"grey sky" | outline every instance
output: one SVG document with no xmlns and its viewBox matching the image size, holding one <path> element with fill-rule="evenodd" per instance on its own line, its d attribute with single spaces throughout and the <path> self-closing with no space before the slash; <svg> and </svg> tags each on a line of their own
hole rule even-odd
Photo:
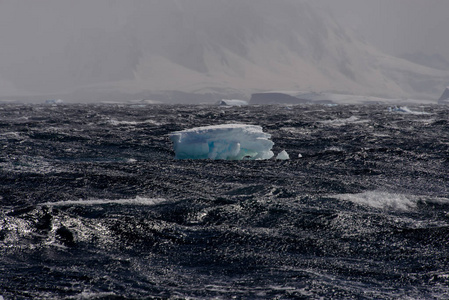
<svg viewBox="0 0 449 300">
<path fill-rule="evenodd" d="M 229 38 L 228 32 L 216 29 L 232 20 L 232 16 L 217 20 L 213 6 L 217 3 L 232 5 L 232 0 L 203 1 L 199 0 L 172 0 L 168 6 L 164 0 L 144 0 L 140 1 L 122 0 L 0 0 L 0 89 L 8 90 L 11 82 L 17 90 L 39 93 L 60 92 L 83 85 L 129 80 L 134 78 L 135 67 L 141 63 L 143 55 L 138 51 L 151 51 L 157 53 L 169 52 L 171 59 L 197 71 L 201 71 L 201 48 L 194 45 L 194 40 L 170 27 L 175 24 L 172 20 L 183 19 L 179 11 L 189 11 L 189 4 L 196 3 L 193 9 L 200 9 L 202 14 L 207 15 L 204 27 L 212 27 L 214 31 L 223 34 L 213 38 Z M 405 53 L 415 53 L 422 52 L 427 55 L 440 55 L 446 59 L 449 67 L 449 41 L 447 37 L 449 0 L 302 0 L 319 8 L 319 14 L 327 10 L 343 28 L 349 28 L 369 43 L 387 53 L 399 56 Z M 244 27 L 258 23 L 244 18 L 251 14 L 235 11 L 237 21 Z M 158 12 L 170 9 L 177 6 L 176 14 L 170 20 Z M 276 0 L 253 0 L 254 7 L 266 2 L 273 6 Z M 153 24 L 162 25 L 163 30 L 159 33 L 152 32 Z M 154 40 L 130 39 L 132 35 L 140 37 L 151 35 Z M 235 46 L 234 53 L 242 52 L 243 47 Z M 269 11 L 261 13 L 262 17 L 268 15 Z M 440 65 L 441 61 L 437 60 L 432 63 Z M 316 32 L 321 24 L 314 26 Z M 166 47 L 175 43 L 177 47 Z M 144 73 L 151 73 L 148 68 Z"/>
<path fill-rule="evenodd" d="M 443 0 L 307 0 L 311 4 L 329 9 L 340 24 L 353 29 L 373 44 L 385 51 L 394 54 L 401 54 L 405 52 L 424 51 L 430 54 L 438 53 L 445 56 L 449 61 L 449 40 L 446 35 L 449 27 L 449 1 Z M 6 43 L 2 42 L 1 50 L 3 55 L 19 55 L 23 51 L 29 51 L 31 45 L 37 52 L 49 46 L 46 42 L 54 42 L 68 35 L 66 31 L 87 29 L 99 27 L 108 27 L 111 31 L 115 26 L 120 26 L 124 19 L 120 20 L 120 16 L 126 16 L 130 6 L 124 1 L 109 0 L 110 6 L 120 11 L 113 15 L 105 5 L 105 1 L 87 1 L 41 0 L 37 1 L 17 0 L 1 0 L 0 5 L 0 35 Z M 53 38 L 54 40 L 44 40 Z"/>
</svg>

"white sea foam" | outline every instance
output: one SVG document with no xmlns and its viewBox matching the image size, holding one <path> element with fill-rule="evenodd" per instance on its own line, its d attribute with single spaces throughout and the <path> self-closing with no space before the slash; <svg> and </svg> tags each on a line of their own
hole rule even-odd
<svg viewBox="0 0 449 300">
<path fill-rule="evenodd" d="M 434 123 L 437 120 L 433 119 L 417 119 L 413 121 L 420 122 L 421 122 L 427 125 Z"/>
<path fill-rule="evenodd" d="M 344 152 L 344 149 L 341 147 L 336 146 L 333 146 L 325 148 L 325 151 L 338 152 Z"/>
<path fill-rule="evenodd" d="M 343 119 L 339 119 L 329 120 L 320 121 L 317 123 L 334 126 L 342 126 L 350 124 L 356 124 L 365 123 L 369 121 L 367 120 L 360 120 L 360 118 L 356 116 L 351 116 L 351 117 Z"/>
<path fill-rule="evenodd" d="M 0 140 L 13 139 L 19 140 L 20 139 L 24 139 L 20 133 L 18 132 L 3 132 L 5 133 L 0 133 Z"/>
<path fill-rule="evenodd" d="M 110 204 L 121 205 L 131 205 L 152 206 L 161 204 L 167 201 L 166 199 L 162 198 L 150 198 L 137 196 L 136 198 L 128 199 L 118 199 L 114 200 L 106 199 L 77 200 L 73 200 L 54 202 L 49 202 L 43 203 L 40 205 L 51 206 L 89 206 Z"/>
<path fill-rule="evenodd" d="M 89 299 L 93 299 L 110 298 L 114 298 L 118 295 L 112 292 L 97 292 L 83 291 L 82 293 L 76 296 L 74 296 L 74 299 L 84 299 L 82 300 Z"/>
<path fill-rule="evenodd" d="M 368 191 L 363 193 L 353 194 L 342 194 L 334 196 L 338 199 L 350 201 L 357 204 L 376 208 L 381 209 L 389 210 L 408 211 L 412 210 L 417 209 L 418 203 L 422 202 L 432 204 L 430 203 L 439 204 L 449 204 L 449 199 L 447 198 L 430 197 L 430 196 L 413 195 L 398 193 L 392 193 L 380 191 Z"/>
<path fill-rule="evenodd" d="M 151 120 L 139 121 L 141 122 L 135 121 L 126 121 L 122 120 L 110 119 L 109 122 L 111 125 L 118 126 L 123 126 L 121 125 L 127 126 L 129 125 L 134 126 L 139 125 L 146 124 L 161 125 L 155 121 Z"/>
</svg>

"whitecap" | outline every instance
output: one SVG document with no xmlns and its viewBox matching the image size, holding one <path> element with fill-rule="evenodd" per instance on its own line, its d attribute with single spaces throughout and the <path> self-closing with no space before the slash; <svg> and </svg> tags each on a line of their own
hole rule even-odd
<svg viewBox="0 0 449 300">
<path fill-rule="evenodd" d="M 153 120 L 135 121 L 129 121 L 121 120 L 111 119 L 107 121 L 114 126 L 134 126 L 148 124 L 156 125 L 160 125 L 159 123 Z"/>
<path fill-rule="evenodd" d="M 317 122 L 323 124 L 333 126 L 339 127 L 337 126 L 342 126 L 350 124 L 359 124 L 369 122 L 369 120 L 360 120 L 360 118 L 356 116 L 351 116 L 351 117 L 343 119 L 326 120 L 322 121 L 319 121 Z"/>
<path fill-rule="evenodd" d="M 327 147 L 326 146 L 325 151 L 334 152 L 344 152 L 344 149 L 342 147 L 334 146 L 330 146 L 332 147 Z"/>
<path fill-rule="evenodd" d="M 131 205 L 150 206 L 154 206 L 166 202 L 167 200 L 163 198 L 150 198 L 137 196 L 136 198 L 126 199 L 117 199 L 113 200 L 109 199 L 99 199 L 81 200 L 83 199 L 77 200 L 72 200 L 53 202 L 48 202 L 40 204 L 43 206 L 85 206 L 104 205 L 108 204 L 121 205 Z"/>
<path fill-rule="evenodd" d="M 97 292 L 83 291 L 82 293 L 73 297 L 73 299 L 83 299 L 83 300 L 88 299 L 92 299 L 111 298 L 116 298 L 117 296 L 118 295 L 112 292 Z"/>
<path fill-rule="evenodd" d="M 393 193 L 381 191 L 368 191 L 363 193 L 353 194 L 345 194 L 335 195 L 334 197 L 340 200 L 350 201 L 357 204 L 365 206 L 369 206 L 374 208 L 387 210 L 408 211 L 417 209 L 418 203 L 439 204 L 449 204 L 449 198 L 442 198 L 418 195 L 412 195 L 400 193 Z"/>
</svg>

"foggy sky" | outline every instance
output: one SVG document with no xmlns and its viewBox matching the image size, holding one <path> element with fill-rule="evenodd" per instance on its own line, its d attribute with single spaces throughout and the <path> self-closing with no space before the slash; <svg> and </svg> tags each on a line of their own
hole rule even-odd
<svg viewBox="0 0 449 300">
<path fill-rule="evenodd" d="M 386 52 L 397 55 L 408 52 L 422 51 L 429 54 L 440 54 L 449 60 L 449 40 L 446 35 L 449 27 L 449 1 L 443 0 L 305 0 L 311 4 L 329 9 L 341 25 L 349 27 L 356 31 L 368 41 Z M 110 31 L 114 30 L 114 26 L 120 26 L 129 12 L 130 6 L 124 1 L 111 0 L 103 1 L 41 0 L 37 1 L 17 0 L 0 0 L 0 14 L 1 60 L 7 59 L 7 55 L 19 55 L 29 50 L 41 51 L 67 35 L 67 31 L 81 31 L 85 29 L 107 27 Z M 109 9 L 113 7 L 118 13 L 112 15 Z"/>
<path fill-rule="evenodd" d="M 414 52 L 423 52 L 430 55 L 439 54 L 449 61 L 449 41 L 448 37 L 449 21 L 449 1 L 445 0 L 313 0 L 312 2 L 322 7 L 327 7 L 333 14 L 341 25 L 349 27 L 363 36 L 369 42 L 385 52 L 395 55 Z"/>
<path fill-rule="evenodd" d="M 133 78 L 133 71 L 129 66 L 133 65 L 138 54 L 131 56 L 139 41 L 129 40 L 127 35 L 122 33 L 128 30 L 140 30 L 138 26 L 129 27 L 129 20 L 136 17 L 147 17 L 139 14 L 139 5 L 145 6 L 148 1 L 98 0 L 41 0 L 37 1 L 17 0 L 0 0 L 0 80 L 11 82 L 20 90 L 31 90 L 37 93 L 49 93 L 48 83 L 49 79 L 62 90 L 78 85 L 93 83 L 96 77 L 99 82 Z M 449 39 L 447 38 L 449 1 L 443 0 L 303 0 L 309 4 L 329 12 L 342 27 L 351 29 L 369 43 L 387 53 L 397 56 L 422 52 L 427 55 L 440 55 L 449 61 Z M 88 56 L 96 51 L 92 48 L 100 38 L 102 46 L 114 49 L 108 56 Z M 91 69 L 95 73 L 98 69 L 91 67 L 103 62 L 102 74 L 86 74 L 86 69 Z M 210 0 L 211 5 L 202 6 L 202 13 L 206 15 L 213 11 L 212 7 L 214 2 Z M 170 32 L 170 25 L 168 21 L 165 31 L 158 33 L 162 41 Z M 187 8 L 190 0 L 179 0 L 172 2 Z M 67 54 L 74 56 L 73 63 L 67 60 Z M 153 46 L 148 47 L 157 51 L 167 51 Z M 148 18 L 156 19 L 160 16 L 148 14 Z M 158 1 L 151 1 L 152 5 L 157 5 Z M 83 59 L 74 59 L 81 55 Z M 122 59 L 129 56 L 129 61 Z M 120 57 L 120 62 L 114 58 Z M 77 82 L 71 82 L 73 77 Z M 107 63 L 115 60 L 114 64 Z M 166 20 L 161 19 L 163 25 Z M 254 0 L 256 6 L 258 1 Z"/>
</svg>

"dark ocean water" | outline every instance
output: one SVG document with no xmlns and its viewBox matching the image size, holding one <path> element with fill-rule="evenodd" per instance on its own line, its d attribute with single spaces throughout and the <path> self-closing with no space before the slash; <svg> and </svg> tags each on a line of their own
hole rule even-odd
<svg viewBox="0 0 449 300">
<path fill-rule="evenodd" d="M 441 106 L 410 107 L 411 112 L 390 112 L 387 106 L 253 106 L 243 107 L 128 105 L 5 105 L 0 105 L 0 294 L 5 299 L 118 299 L 164 298 L 179 299 L 348 299 L 449 299 L 449 108 Z M 291 160 L 244 161 L 176 160 L 168 136 L 170 132 L 194 127 L 225 123 L 240 123 L 260 125 L 273 137 L 275 154 L 285 149 Z"/>
</svg>

